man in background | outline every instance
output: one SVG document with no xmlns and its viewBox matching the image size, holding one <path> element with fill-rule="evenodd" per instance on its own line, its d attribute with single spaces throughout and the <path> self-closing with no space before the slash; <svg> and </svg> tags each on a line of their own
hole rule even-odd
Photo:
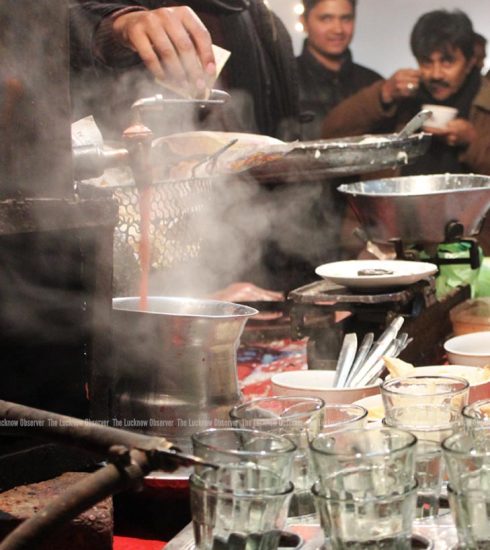
<svg viewBox="0 0 490 550">
<path fill-rule="evenodd" d="M 409 174 L 459 173 L 476 172 L 490 175 L 490 84 L 475 66 L 474 47 L 474 33 L 471 21 L 465 13 L 458 11 L 437 10 L 422 15 L 416 23 L 411 34 L 411 48 L 418 64 L 418 69 L 399 69 L 390 78 L 375 83 L 342 102 L 324 119 L 323 134 L 324 138 L 359 135 L 374 132 L 381 123 L 387 124 L 390 131 L 397 131 L 427 103 L 457 108 L 457 116 L 443 128 L 424 128 L 434 136 L 428 153 L 415 163 L 404 168 L 402 173 Z"/>
<path fill-rule="evenodd" d="M 474 47 L 475 67 L 482 73 L 485 65 L 486 54 L 487 40 L 482 34 L 475 33 L 474 38 Z"/>
<path fill-rule="evenodd" d="M 302 123 L 302 138 L 311 140 L 320 138 L 323 118 L 336 105 L 362 88 L 382 78 L 378 73 L 353 62 L 349 48 L 354 32 L 356 9 L 356 0 L 303 0 L 304 10 L 301 21 L 307 35 L 301 56 L 297 57 L 300 86 L 300 103 L 302 112 L 309 112 L 315 117 L 309 122 Z"/>
</svg>

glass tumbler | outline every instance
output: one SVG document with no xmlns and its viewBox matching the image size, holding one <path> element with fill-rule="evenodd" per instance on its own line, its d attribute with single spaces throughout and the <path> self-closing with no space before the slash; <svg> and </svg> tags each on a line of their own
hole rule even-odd
<svg viewBox="0 0 490 550">
<path fill-rule="evenodd" d="M 326 404 L 324 408 L 323 421 L 320 429 L 320 433 L 327 433 L 347 429 L 361 429 L 366 427 L 368 411 L 362 406 L 354 404 Z M 310 439 L 316 436 L 318 434 L 313 431 L 310 435 Z"/>
<path fill-rule="evenodd" d="M 470 490 L 481 490 L 486 491 L 490 494 L 490 426 L 475 428 L 471 433 L 459 432 L 445 439 L 442 443 L 442 449 L 450 483 L 454 491 L 460 493 Z"/>
<path fill-rule="evenodd" d="M 310 489 L 314 480 L 311 475 L 308 438 L 320 432 L 323 423 L 325 402 L 319 398 L 295 397 L 272 397 L 256 399 L 235 407 L 229 412 L 233 425 L 243 428 L 251 428 L 286 436 L 296 444 L 297 448 L 293 463 L 293 468 L 291 480 L 295 486 L 295 492 L 291 502 L 289 516 L 294 517 L 303 517 L 304 522 L 307 515 L 313 518 L 316 512 Z"/>
<path fill-rule="evenodd" d="M 408 550 L 412 548 L 411 542 L 412 524 L 415 514 L 416 489 L 414 485 L 408 487 L 400 493 L 387 494 L 383 496 L 376 496 L 367 494 L 359 497 L 347 492 L 340 494 L 335 494 L 322 488 L 317 482 L 312 489 L 326 541 L 325 547 L 335 550 Z"/>
<path fill-rule="evenodd" d="M 424 414 L 430 414 L 431 409 L 439 415 L 435 421 L 440 424 L 447 424 L 447 419 L 443 416 L 441 411 L 446 410 L 448 418 L 461 415 L 462 410 L 468 402 L 469 394 L 469 382 L 463 378 L 443 376 L 414 376 L 414 377 L 390 379 L 384 382 L 381 387 L 381 393 L 385 410 L 385 417 L 389 419 L 397 417 L 396 409 L 403 409 L 412 408 L 415 413 L 420 410 Z"/>
<path fill-rule="evenodd" d="M 227 464 L 216 470 L 208 468 L 197 475 L 190 476 L 190 499 L 195 542 L 199 550 L 243 549 L 254 548 L 265 550 L 274 550 L 278 549 L 281 533 L 286 524 L 289 501 L 293 492 L 293 484 L 286 482 L 276 473 L 266 469 L 260 468 L 253 464 Z"/>
<path fill-rule="evenodd" d="M 415 455 L 417 439 L 412 433 L 391 428 L 384 427 L 375 429 L 347 430 L 320 434 L 310 442 L 313 466 L 319 482 L 319 486 L 332 497 L 344 498 L 347 494 L 354 498 L 381 497 L 403 493 L 414 485 L 415 463 Z"/>
<path fill-rule="evenodd" d="M 262 431 L 236 428 L 217 428 L 195 433 L 191 437 L 194 454 L 208 462 L 220 465 L 231 464 L 254 465 L 264 470 L 276 473 L 285 482 L 290 480 L 293 462 L 297 447 L 291 440 L 283 436 Z M 195 472 L 198 477 L 207 468 L 200 466 L 195 466 Z"/>
<path fill-rule="evenodd" d="M 465 428 L 468 430 L 479 427 L 490 426 L 490 398 L 485 400 L 480 400 L 467 405 L 463 410 L 463 416 Z"/>
<path fill-rule="evenodd" d="M 407 431 L 416 436 L 418 440 L 416 453 L 415 476 L 418 483 L 417 498 L 417 519 L 435 517 L 439 512 L 439 501 L 442 490 L 445 471 L 442 455 L 441 443 L 443 439 L 462 428 L 462 418 L 460 413 L 448 410 L 442 405 L 420 405 L 411 407 L 398 407 L 392 411 L 392 415 L 384 419 L 383 424 L 387 426 Z"/>
</svg>

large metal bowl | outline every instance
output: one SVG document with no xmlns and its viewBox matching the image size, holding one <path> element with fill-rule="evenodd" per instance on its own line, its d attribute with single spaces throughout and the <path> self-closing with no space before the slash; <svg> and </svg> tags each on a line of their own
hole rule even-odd
<svg viewBox="0 0 490 550">
<path fill-rule="evenodd" d="M 382 179 L 342 185 L 337 190 L 347 195 L 348 200 L 367 234 L 372 241 L 384 243 L 393 238 L 399 238 L 406 244 L 442 243 L 445 239 L 445 230 L 449 222 L 456 221 L 464 225 L 464 236 L 471 236 L 478 233 L 490 205 L 490 177 L 477 175 L 446 174 L 442 175 L 414 176 Z"/>
</svg>

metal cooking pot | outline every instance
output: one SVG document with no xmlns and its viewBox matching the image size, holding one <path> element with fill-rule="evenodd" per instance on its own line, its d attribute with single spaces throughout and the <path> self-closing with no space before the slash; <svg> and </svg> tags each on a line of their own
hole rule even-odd
<svg viewBox="0 0 490 550">
<path fill-rule="evenodd" d="M 132 428 L 145 433 L 162 435 L 185 449 L 190 449 L 189 435 L 200 430 L 221 425 L 229 421 L 228 410 L 240 400 L 236 364 L 236 352 L 241 334 L 248 318 L 258 311 L 249 307 L 222 301 L 183 298 L 149 297 L 147 311 L 139 311 L 139 297 L 113 299 L 114 378 L 112 414 L 127 430 Z"/>
<path fill-rule="evenodd" d="M 470 236 L 478 233 L 490 205 L 490 177 L 477 175 L 446 174 L 442 175 L 412 176 L 368 181 L 342 185 L 337 189 L 345 195 L 371 241 L 385 243 L 394 238 L 399 238 L 406 244 L 434 244 L 444 242 L 446 237 L 445 230 L 449 223 L 455 221 L 460 222 L 464 228 L 464 236 Z"/>
</svg>

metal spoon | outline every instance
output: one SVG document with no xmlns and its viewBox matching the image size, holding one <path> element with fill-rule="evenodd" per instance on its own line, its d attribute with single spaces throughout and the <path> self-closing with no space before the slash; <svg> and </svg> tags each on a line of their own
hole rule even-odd
<svg viewBox="0 0 490 550">
<path fill-rule="evenodd" d="M 432 115 L 432 111 L 428 110 L 422 110 L 413 117 L 402 129 L 397 135 L 398 139 L 405 139 L 409 137 L 423 126 L 423 125 Z"/>
<path fill-rule="evenodd" d="M 337 364 L 336 373 L 333 386 L 335 388 L 339 388 L 343 387 L 347 378 L 355 358 L 357 349 L 357 335 L 354 333 L 348 333 L 344 337 Z"/>
<path fill-rule="evenodd" d="M 374 340 L 374 333 L 370 332 L 365 335 L 362 341 L 352 367 L 345 383 L 345 387 L 349 387 L 352 380 L 362 366 L 370 350 Z"/>
<path fill-rule="evenodd" d="M 372 348 L 362 367 L 359 371 L 358 374 L 353 377 L 351 385 L 354 386 L 362 386 L 361 382 L 365 380 L 366 378 L 371 379 L 371 371 L 375 371 L 377 363 L 391 346 L 404 322 L 404 318 L 398 315 L 392 322 L 380 337 L 376 343 Z"/>
</svg>

